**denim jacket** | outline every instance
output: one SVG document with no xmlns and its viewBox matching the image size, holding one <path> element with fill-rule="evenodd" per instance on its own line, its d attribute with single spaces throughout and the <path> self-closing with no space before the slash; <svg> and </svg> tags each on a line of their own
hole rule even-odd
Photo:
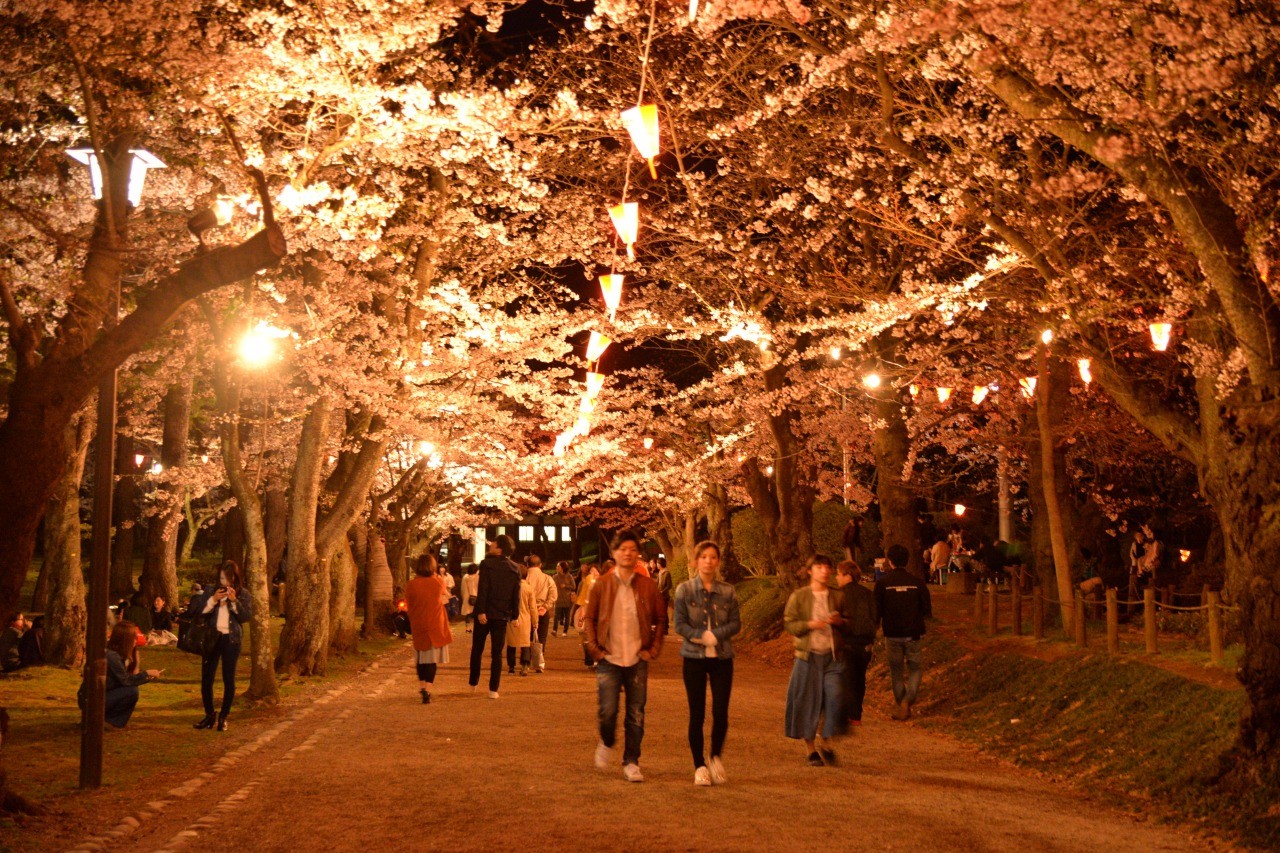
<svg viewBox="0 0 1280 853">
<path fill-rule="evenodd" d="M 680 653 L 682 657 L 700 659 L 706 657 L 706 646 L 692 640 L 701 636 L 708 626 L 717 639 L 716 654 L 718 658 L 732 658 L 734 653 L 731 640 L 741 629 L 738 603 L 734 587 L 726 583 L 718 581 L 714 582 L 711 592 L 706 591 L 700 579 L 695 577 L 679 585 L 675 594 L 675 631 L 684 638 Z"/>
</svg>

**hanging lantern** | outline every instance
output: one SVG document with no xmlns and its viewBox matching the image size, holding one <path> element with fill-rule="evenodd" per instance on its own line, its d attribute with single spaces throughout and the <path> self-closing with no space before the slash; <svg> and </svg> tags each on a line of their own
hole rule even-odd
<svg viewBox="0 0 1280 853">
<path fill-rule="evenodd" d="M 646 450 L 652 449 L 654 444 L 654 439 L 651 437 L 645 437 L 643 440 L 643 445 Z"/>
<path fill-rule="evenodd" d="M 585 396 L 580 401 L 579 413 L 588 415 L 594 412 L 595 408 L 595 400 L 593 397 Z"/>
<path fill-rule="evenodd" d="M 986 398 L 989 392 L 989 388 L 986 386 L 974 386 L 972 394 L 972 401 L 974 405 L 980 405 Z"/>
<path fill-rule="evenodd" d="M 1159 322 L 1149 324 L 1149 329 L 1154 349 L 1161 352 L 1166 351 L 1170 343 L 1171 339 L 1172 324 L 1165 322 Z"/>
<path fill-rule="evenodd" d="M 948 387 L 937 387 L 936 392 L 939 403 L 943 404 L 947 403 L 952 393 L 952 389 Z"/>
<path fill-rule="evenodd" d="M 1192 551 L 1185 549 L 1180 549 L 1179 553 L 1181 562 L 1189 562 L 1192 555 Z"/>
<path fill-rule="evenodd" d="M 202 454 L 201 458 L 202 464 L 208 464 L 210 458 L 208 454 Z"/>
<path fill-rule="evenodd" d="M 599 360 L 603 354 L 611 344 L 612 340 L 608 336 L 596 331 L 591 331 L 586 350 L 586 360 L 593 363 Z"/>
<path fill-rule="evenodd" d="M 626 246 L 628 258 L 635 259 L 634 246 L 637 240 L 638 230 L 638 203 L 628 202 L 609 207 L 609 213 L 618 236 L 622 243 Z"/>
<path fill-rule="evenodd" d="M 1042 343 L 1046 345 L 1050 344 L 1054 336 L 1052 330 L 1046 329 L 1041 334 L 1040 338 Z"/>
<path fill-rule="evenodd" d="M 135 467 L 140 468 L 144 465 L 145 461 L 145 456 L 142 454 L 135 454 L 134 459 L 135 463 Z"/>
<path fill-rule="evenodd" d="M 919 392 L 919 385 L 911 384 L 908 389 L 910 396 L 914 398 L 918 396 Z"/>
<path fill-rule="evenodd" d="M 620 274 L 608 274 L 599 277 L 603 299 L 608 310 L 610 321 L 613 321 L 620 302 L 624 280 L 624 276 Z"/>
<path fill-rule="evenodd" d="M 879 388 L 882 382 L 881 378 L 878 374 L 873 372 L 865 375 L 862 380 L 865 387 L 872 390 Z"/>
<path fill-rule="evenodd" d="M 602 390 L 605 378 L 603 374 L 592 372 L 586 374 L 586 396 L 592 399 L 596 398 Z"/>
<path fill-rule="evenodd" d="M 1037 383 L 1037 377 L 1026 377 L 1018 380 L 1024 397 L 1029 399 L 1034 396 Z"/>
<path fill-rule="evenodd" d="M 1087 358 L 1082 358 L 1077 360 L 1077 364 L 1081 380 L 1087 385 L 1092 382 L 1091 365 L 1091 359 Z"/>
<path fill-rule="evenodd" d="M 585 437 L 589 435 L 591 428 L 591 423 L 590 418 L 586 415 L 580 415 L 575 423 L 573 430 L 574 434 Z"/>
<path fill-rule="evenodd" d="M 652 104 L 643 104 L 621 112 L 622 122 L 640 155 L 646 159 L 652 178 L 657 178 L 654 160 L 660 153 L 659 122 L 657 107 Z"/>
<path fill-rule="evenodd" d="M 573 436 L 573 432 L 563 432 L 558 434 L 553 452 L 557 458 L 565 456 L 567 447 L 572 440 Z"/>
<path fill-rule="evenodd" d="M 965 505 L 958 503 L 954 505 L 954 513 L 958 518 L 964 515 L 967 509 Z"/>
<path fill-rule="evenodd" d="M 841 347 L 832 347 L 830 350 L 830 356 L 832 360 L 837 360 L 841 359 L 842 351 Z"/>
<path fill-rule="evenodd" d="M 689 22 L 692 23 L 696 18 L 699 4 L 699 0 L 689 0 L 689 13 L 688 11 Z"/>
</svg>

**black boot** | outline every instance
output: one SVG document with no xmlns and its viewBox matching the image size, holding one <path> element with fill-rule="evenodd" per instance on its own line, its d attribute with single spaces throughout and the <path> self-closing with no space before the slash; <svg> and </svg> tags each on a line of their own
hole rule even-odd
<svg viewBox="0 0 1280 853">
<path fill-rule="evenodd" d="M 193 726 L 196 730 L 210 729 L 214 727 L 215 723 L 215 716 L 211 713 L 207 713 L 202 719 Z"/>
<path fill-rule="evenodd" d="M 422 700 L 422 704 L 431 704 L 431 694 L 425 689 L 420 689 L 420 692 Z"/>
<path fill-rule="evenodd" d="M 226 712 L 220 712 L 217 718 L 216 730 L 220 732 L 226 731 L 228 727 L 227 721 L 228 713 Z"/>
</svg>

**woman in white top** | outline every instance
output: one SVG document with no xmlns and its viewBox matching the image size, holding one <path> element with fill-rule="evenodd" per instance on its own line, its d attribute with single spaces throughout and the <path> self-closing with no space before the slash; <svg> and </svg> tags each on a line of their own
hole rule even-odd
<svg viewBox="0 0 1280 853">
<path fill-rule="evenodd" d="M 792 593 L 785 606 L 784 627 L 794 638 L 794 665 L 788 689 L 785 722 L 786 737 L 804 741 L 809 766 L 835 765 L 837 757 L 829 747 L 830 742 L 845 731 L 845 717 L 843 703 L 843 669 L 836 645 L 835 631 L 844 623 L 840 611 L 841 593 L 829 587 L 833 566 L 830 558 L 818 554 L 810 561 L 810 583 Z M 821 717 L 823 746 L 815 745 Z"/>
<path fill-rule="evenodd" d="M 220 711 L 216 719 L 217 731 L 227 730 L 227 720 L 236 692 L 235 678 L 237 662 L 242 648 L 243 632 L 242 625 L 250 620 L 252 614 L 250 598 L 241 585 L 240 571 L 235 562 L 227 560 L 220 568 L 218 587 L 206 590 L 195 608 L 196 618 L 205 620 L 216 632 L 216 642 L 203 653 L 201 673 L 201 694 L 206 716 L 193 726 L 197 729 L 208 729 L 214 727 L 213 681 L 220 661 L 222 666 L 224 691 Z"/>
</svg>

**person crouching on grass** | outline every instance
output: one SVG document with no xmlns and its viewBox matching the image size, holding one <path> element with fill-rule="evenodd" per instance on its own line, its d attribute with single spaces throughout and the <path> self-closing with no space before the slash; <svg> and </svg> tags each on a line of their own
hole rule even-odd
<svg viewBox="0 0 1280 853">
<path fill-rule="evenodd" d="M 816 554 L 809 563 L 810 584 L 791 593 L 785 606 L 784 627 L 794 638 L 794 663 L 787 694 L 785 718 L 785 733 L 788 738 L 803 740 L 806 748 L 808 765 L 817 767 L 836 764 L 836 756 L 829 747 L 831 742 L 845 731 L 846 716 L 843 702 L 842 667 L 838 659 L 833 628 L 840 630 L 844 621 L 840 611 L 840 593 L 829 588 L 833 566 L 830 558 Z M 821 717 L 823 744 L 820 748 L 815 742 Z"/>
<path fill-rule="evenodd" d="M 140 636 L 139 628 L 132 622 L 121 620 L 111 630 L 106 649 L 105 720 L 108 729 L 125 729 L 139 699 L 139 685 L 158 679 L 164 670 L 140 671 L 140 659 L 136 647 Z M 85 709 L 87 693 L 87 683 L 82 685 L 77 697 L 81 710 Z"/>
</svg>

